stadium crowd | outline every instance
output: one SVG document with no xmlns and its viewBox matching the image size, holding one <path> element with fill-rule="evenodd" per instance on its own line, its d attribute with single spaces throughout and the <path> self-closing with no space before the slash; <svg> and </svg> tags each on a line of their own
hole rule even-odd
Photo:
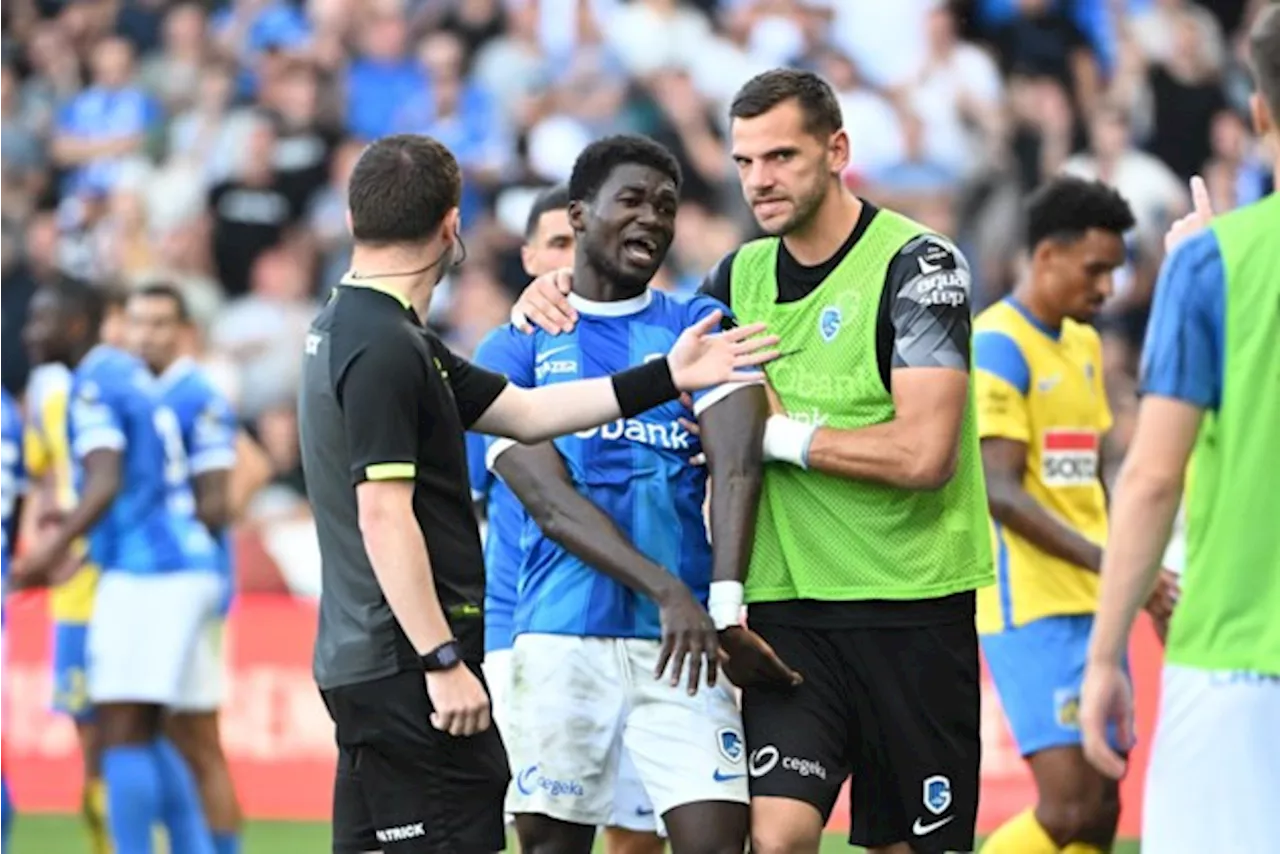
<svg viewBox="0 0 1280 854">
<path fill-rule="evenodd" d="M 537 188 L 566 179 L 576 154 L 592 139 L 613 132 L 643 132 L 673 149 L 686 175 L 675 247 L 654 285 L 691 292 L 711 265 L 754 229 L 725 150 L 728 98 L 751 74 L 779 64 L 813 68 L 836 84 L 853 145 L 847 181 L 863 196 L 894 207 L 955 238 L 974 266 L 976 309 L 1007 293 L 1017 273 L 1019 202 L 1045 177 L 1061 171 L 1103 178 L 1123 192 L 1138 216 L 1123 282 L 1106 310 L 1108 377 L 1122 446 L 1132 408 L 1132 375 L 1166 226 L 1189 209 L 1186 179 L 1203 173 L 1219 212 L 1260 198 L 1270 179 L 1244 112 L 1249 85 L 1242 61 L 1242 34 L 1258 0 L 1075 0 L 990 0 L 950 5 L 932 0 L 881 3 L 828 0 L 368 0 L 236 0 L 226 3 L 143 0 L 25 0 L 4 5 L 3 93 L 4 386 L 20 394 L 28 369 L 18 333 L 33 289 L 59 269 L 128 288 L 163 278 L 181 286 L 205 335 L 206 353 L 246 423 L 275 460 L 276 482 L 259 507 L 304 514 L 293 410 L 304 329 L 349 258 L 343 186 L 362 145 L 387 132 L 418 132 L 435 136 L 456 151 L 464 171 L 463 224 L 469 259 L 432 306 L 432 324 L 464 355 L 502 320 L 525 278 L 517 255 L 524 215 Z"/>
</svg>

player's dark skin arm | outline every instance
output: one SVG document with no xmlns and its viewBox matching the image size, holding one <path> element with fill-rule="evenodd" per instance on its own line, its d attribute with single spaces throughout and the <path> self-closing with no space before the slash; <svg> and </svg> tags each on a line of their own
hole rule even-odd
<svg viewBox="0 0 1280 854">
<path fill-rule="evenodd" d="M 707 408 L 699 417 L 702 443 L 712 483 L 710 494 L 710 526 L 713 545 L 713 581 L 743 581 L 747 573 L 754 536 L 763 469 L 762 443 L 768 404 L 763 386 L 749 386 L 738 390 Z M 782 662 L 764 640 L 746 628 L 738 626 L 720 631 L 721 664 L 728 678 L 740 687 L 759 684 L 799 684 L 800 677 Z"/>
<path fill-rule="evenodd" d="M 590 566 L 655 601 L 661 608 L 663 643 L 656 677 L 666 669 L 667 660 L 674 659 L 670 684 L 678 684 L 686 656 L 690 657 L 688 685 L 691 694 L 697 691 L 705 657 L 708 684 L 714 684 L 717 673 L 718 638 L 712 620 L 680 579 L 639 552 L 625 537 L 611 518 L 577 491 L 558 451 L 550 442 L 529 446 L 515 445 L 498 456 L 493 468 L 521 502 L 544 534 Z"/>
<path fill-rule="evenodd" d="M 211 533 L 217 534 L 231 523 L 231 506 L 230 493 L 231 471 L 227 469 L 219 469 L 205 472 L 197 476 L 194 481 L 194 487 L 197 517 Z"/>
<path fill-rule="evenodd" d="M 1016 533 L 1045 553 L 1097 573 L 1101 565 L 1102 548 L 1088 540 L 1055 517 L 1030 495 L 1022 486 L 1026 463 L 1026 443 L 1004 438 L 984 438 L 980 444 L 987 486 L 989 507 L 992 517 L 1003 526 Z"/>
<path fill-rule="evenodd" d="M 84 479 L 77 506 L 66 515 L 47 540 L 15 567 L 15 581 L 21 586 L 31 586 L 61 582 L 64 578 L 56 577 L 56 571 L 68 569 L 66 557 L 71 545 L 94 527 L 108 509 L 119 491 L 122 481 L 121 452 L 108 449 L 97 449 L 88 454 L 81 462 Z"/>
</svg>

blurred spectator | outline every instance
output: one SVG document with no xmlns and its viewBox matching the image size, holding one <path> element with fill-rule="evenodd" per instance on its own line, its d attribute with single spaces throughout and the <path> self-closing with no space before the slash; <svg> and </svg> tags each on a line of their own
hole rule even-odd
<svg viewBox="0 0 1280 854">
<path fill-rule="evenodd" d="M 332 156 L 342 137 L 340 130 L 325 120 L 320 114 L 317 73 L 309 63 L 294 61 L 285 66 L 267 86 L 261 102 L 272 111 L 276 120 L 276 139 L 272 161 L 281 191 L 287 197 L 295 212 L 305 209 L 313 197 L 328 181 Z"/>
<path fill-rule="evenodd" d="M 213 186 L 208 199 L 213 221 L 212 232 L 214 260 L 222 286 L 230 297 L 244 294 L 249 288 L 250 273 L 260 255 L 283 241 L 287 229 L 300 217 L 301 211 L 285 192 L 274 165 L 277 139 L 276 130 L 267 118 L 259 116 L 247 137 L 243 159 L 236 177 Z"/>
<path fill-rule="evenodd" d="M 1210 153 L 1209 128 L 1215 114 L 1226 107 L 1218 66 L 1215 62 L 1203 28 L 1196 17 L 1185 11 L 1172 16 L 1173 52 L 1166 60 L 1153 66 L 1149 75 L 1154 126 L 1147 144 L 1148 150 L 1158 157 L 1185 181 L 1202 169 Z"/>
<path fill-rule="evenodd" d="M 1188 0 L 1152 0 L 1146 8 L 1137 12 L 1129 22 L 1128 27 L 1138 46 L 1148 60 L 1158 64 L 1166 64 L 1175 58 L 1180 48 L 1177 30 L 1187 22 L 1196 29 L 1196 39 L 1203 47 L 1207 64 L 1213 69 L 1221 69 L 1224 61 L 1225 47 L 1222 31 L 1217 19 L 1207 9 Z"/>
<path fill-rule="evenodd" d="M 180 112 L 195 103 L 203 68 L 210 52 L 207 37 L 205 11 L 194 2 L 178 3 L 170 8 L 164 19 L 162 49 L 142 62 L 139 74 L 139 84 L 162 104 L 169 113 Z"/>
<path fill-rule="evenodd" d="M 237 368 L 240 393 L 239 414 L 242 420 L 252 422 L 270 408 L 293 404 L 301 369 L 300 357 L 307 328 L 317 308 L 309 296 L 311 289 L 307 272 L 294 254 L 278 247 L 258 254 L 252 267 L 252 292 L 231 301 L 215 321 L 210 331 L 210 347 L 229 358 Z"/>
<path fill-rule="evenodd" d="M 1064 171 L 1089 179 L 1101 180 L 1116 188 L 1128 200 L 1137 221 L 1136 235 L 1145 246 L 1158 247 L 1169 224 L 1189 209 L 1189 196 L 1185 185 L 1171 169 L 1155 156 L 1139 149 L 1133 143 L 1127 112 L 1116 104 L 1107 104 L 1098 110 L 1090 128 L 1090 146 L 1088 150 L 1070 158 L 1063 166 Z"/>
<path fill-rule="evenodd" d="M 443 142 L 456 156 L 463 172 L 461 213 L 464 224 L 472 222 L 479 217 L 486 195 L 494 190 L 506 173 L 510 148 L 501 117 L 488 93 L 465 77 L 465 45 L 459 37 L 450 31 L 439 31 L 426 37 L 419 48 L 419 62 L 429 84 L 400 108 L 392 129 L 399 132 L 427 134 Z"/>
<path fill-rule="evenodd" d="M 1214 117 L 1210 132 L 1212 154 L 1205 166 L 1203 173 L 1213 202 L 1213 211 L 1224 212 L 1254 202 L 1267 193 L 1270 176 L 1263 159 L 1256 150 L 1244 118 L 1232 111 L 1223 110 Z"/>
<path fill-rule="evenodd" d="M 119 36 L 103 39 L 92 51 L 92 85 L 76 96 L 59 111 L 52 152 L 57 164 L 70 168 L 69 181 L 84 180 L 103 188 L 109 188 L 117 171 L 129 156 L 141 156 L 149 133 L 160 117 L 158 104 L 135 83 L 133 47 Z"/>
<path fill-rule="evenodd" d="M 406 21 L 397 10 L 373 9 L 357 22 L 360 52 L 347 69 L 345 83 L 347 130 L 358 138 L 368 141 L 392 132 L 401 106 L 418 97 L 429 83 L 421 68 L 408 53 Z"/>
<path fill-rule="evenodd" d="M 244 108 L 233 108 L 235 93 L 235 68 L 230 64 L 214 61 L 202 67 L 194 102 L 190 107 L 176 116 L 169 126 L 167 143 L 170 157 L 200 169 L 203 181 L 210 186 L 230 179 L 237 170 L 245 140 L 253 124 L 253 112 Z"/>
<path fill-rule="evenodd" d="M 1102 83 L 1096 57 L 1086 37 L 1072 20 L 1057 10 L 1051 0 L 1017 0 L 1017 13 L 995 33 L 995 39 L 1005 72 L 1015 77 L 1036 80 L 1045 79 L 1053 81 L 1071 96 L 1071 102 L 1080 115 L 1089 115 L 1098 99 Z"/>
</svg>

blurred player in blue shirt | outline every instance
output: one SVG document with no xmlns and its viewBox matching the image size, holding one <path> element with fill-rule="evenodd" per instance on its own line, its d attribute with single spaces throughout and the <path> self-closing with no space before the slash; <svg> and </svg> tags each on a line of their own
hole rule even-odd
<svg viewBox="0 0 1280 854">
<path fill-rule="evenodd" d="M 708 470 L 690 464 L 701 449 L 699 438 L 681 423 L 690 410 L 674 402 L 630 418 L 531 447 L 490 439 L 486 460 L 530 512 L 522 534 L 509 719 L 504 730 L 515 778 L 509 800 L 525 850 L 589 851 L 596 827 L 613 820 L 616 774 L 625 748 L 675 850 L 739 850 L 745 842 L 747 819 L 746 755 L 737 704 L 725 685 L 716 683 L 717 634 L 705 606 L 713 559 L 703 515 Z M 556 336 L 504 327 L 486 342 L 476 362 L 505 374 L 516 386 L 537 387 L 606 374 L 664 356 L 683 329 L 725 308 L 707 297 L 683 303 L 646 286 L 665 258 L 673 237 L 680 180 L 679 167 L 666 149 L 642 137 L 613 137 L 593 143 L 578 157 L 570 183 L 568 218 L 575 235 L 573 304 L 582 319 L 571 333 Z M 740 426 L 753 420 L 742 407 L 764 405 L 761 390 L 729 385 L 695 396 L 694 412 L 702 418 L 714 412 L 711 476 L 733 474 L 742 480 L 723 491 L 723 512 L 713 511 L 720 554 L 744 557 L 758 494 L 759 438 Z M 679 684 L 688 658 L 687 686 Z"/>
<path fill-rule="evenodd" d="M 194 505 L 188 507 L 217 540 L 218 569 L 223 586 L 221 605 L 202 629 L 178 699 L 167 722 L 167 731 L 193 769 L 200 790 L 218 854 L 234 854 L 238 851 L 242 816 L 219 736 L 218 711 L 224 696 L 226 618 L 235 586 L 230 526 L 234 519 L 233 472 L 237 467 L 237 446 L 249 439 L 240 436 L 232 407 L 194 360 L 187 355 L 194 332 L 183 296 L 172 284 L 156 283 L 133 292 L 127 307 L 129 345 L 157 378 L 162 401 L 176 416 L 189 466 Z"/>
<path fill-rule="evenodd" d="M 90 559 L 103 569 L 88 633 L 89 695 L 100 718 L 111 839 L 117 854 L 151 854 L 153 824 L 165 823 L 173 854 L 213 854 L 212 843 L 189 767 L 161 733 L 161 710 L 177 702 L 200 629 L 220 605 L 223 588 L 214 541 L 192 511 L 187 460 L 177 417 L 161 404 L 155 381 L 141 360 L 97 341 L 103 312 L 101 292 L 86 283 L 64 277 L 42 288 L 31 302 L 25 335 L 48 359 L 66 364 L 73 371 L 68 433 L 75 461 L 78 504 L 43 541 L 14 566 L 20 583 L 57 581 L 74 540 L 88 533 Z"/>
<path fill-rule="evenodd" d="M 3 467 L 0 482 L 0 499 L 3 505 L 0 525 L 0 584 L 4 587 L 0 596 L 7 600 L 9 566 L 19 512 L 20 500 L 25 490 L 25 476 L 22 454 L 22 422 L 17 404 L 7 391 L 0 389 L 2 412 L 2 445 L 0 449 L 0 461 Z M 7 850 L 14 813 L 6 776 L 0 771 L 0 846 Z M 5 610 L 4 601 L 0 598 L 0 660 L 3 660 Z"/>
<path fill-rule="evenodd" d="M 511 677 L 511 661 L 517 593 L 517 579 L 524 552 L 520 541 L 528 518 L 525 510 L 508 486 L 490 472 L 485 463 L 486 439 L 481 433 L 467 433 L 468 461 L 474 500 L 483 502 L 487 528 L 485 540 L 486 585 L 485 594 L 485 652 L 484 671 L 490 692 L 494 721 L 501 731 L 506 726 Z M 559 184 L 540 193 L 529 212 L 521 254 L 524 270 L 532 277 L 573 265 L 574 233 L 568 222 L 568 187 Z M 654 810 L 627 751 L 622 750 L 616 784 L 613 813 L 605 830 L 606 851 L 610 854 L 642 854 L 662 851 L 664 844 L 658 833 Z M 477 351 L 477 362 L 482 365 L 488 352 L 504 346 L 498 342 L 508 333 L 502 327 L 490 334 Z"/>
</svg>

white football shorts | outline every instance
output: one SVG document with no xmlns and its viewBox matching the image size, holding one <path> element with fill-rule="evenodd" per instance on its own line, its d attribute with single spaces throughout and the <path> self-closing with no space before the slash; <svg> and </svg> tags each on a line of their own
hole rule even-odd
<svg viewBox="0 0 1280 854">
<path fill-rule="evenodd" d="M 1259 852 L 1276 850 L 1276 825 L 1274 812 L 1280 787 L 1280 740 L 1275 736 L 1280 719 L 1280 677 L 1245 673 L 1212 672 L 1175 665 L 1164 666 L 1159 714 L 1146 780 L 1143 810 L 1142 854 L 1184 854 L 1188 852 Z"/>
<path fill-rule="evenodd" d="M 678 806 L 705 801 L 749 802 L 740 711 L 726 685 L 701 686 L 696 695 L 653 678 L 661 644 L 654 640 L 523 634 L 516 639 L 512 655 L 511 695 L 504 734 L 514 775 L 507 807 L 514 813 L 535 813 L 570 822 L 594 825 L 614 824 L 634 830 L 633 819 L 658 818 Z M 618 780 L 628 754 L 641 787 L 652 804 L 652 811 L 624 791 Z"/>
<path fill-rule="evenodd" d="M 214 712 L 220 708 L 225 698 L 225 688 L 227 680 L 227 658 L 228 652 L 227 621 L 225 617 L 215 613 L 200 630 L 191 662 L 184 675 L 178 699 L 172 708 L 174 712 L 199 714 Z"/>
<path fill-rule="evenodd" d="M 621 753 L 617 780 L 615 785 L 614 808 L 608 826 L 618 827 L 637 832 L 663 833 L 663 829 L 626 748 Z M 487 651 L 483 665 L 484 674 L 489 687 L 493 720 L 505 739 L 507 731 L 506 725 L 510 702 L 512 649 Z M 509 824 L 512 818 L 509 795 L 507 814 Z"/>
<path fill-rule="evenodd" d="M 88 690 L 93 703 L 140 703 L 173 706 L 180 700 L 185 675 L 192 668 L 201 631 L 215 616 L 223 594 L 223 582 L 214 571 L 184 571 L 147 575 L 112 570 L 104 572 L 99 580 L 87 638 Z"/>
</svg>

